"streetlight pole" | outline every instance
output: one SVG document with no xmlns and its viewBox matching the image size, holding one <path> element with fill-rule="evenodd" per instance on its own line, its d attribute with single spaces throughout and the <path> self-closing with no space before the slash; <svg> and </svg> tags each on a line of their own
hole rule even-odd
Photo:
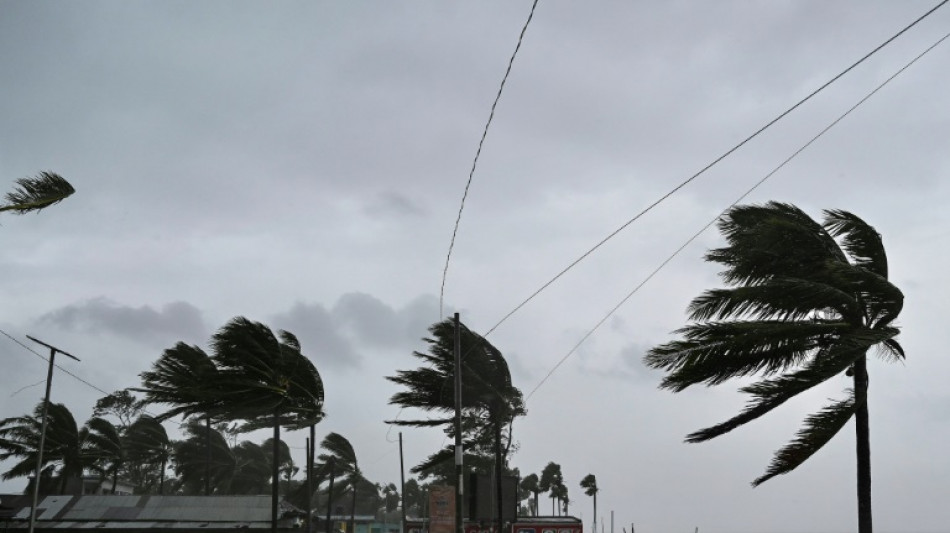
<svg viewBox="0 0 950 533">
<path fill-rule="evenodd" d="M 47 418 L 48 407 L 50 400 L 51 387 L 54 364 L 54 360 L 56 353 L 61 353 L 77 361 L 81 361 L 74 356 L 53 346 L 27 335 L 27 338 L 37 343 L 50 349 L 47 379 L 42 413 L 41 433 L 37 457 L 29 522 L 29 533 L 34 533 L 37 506 L 44 444 L 48 421 Z"/>
<path fill-rule="evenodd" d="M 459 313 L 454 313 L 454 368 L 455 438 L 455 455 L 456 477 L 455 510 L 456 532 L 461 533 L 465 532 L 463 520 L 464 516 L 462 507 L 464 500 L 464 478 L 462 426 L 462 408 L 461 331 Z"/>
</svg>

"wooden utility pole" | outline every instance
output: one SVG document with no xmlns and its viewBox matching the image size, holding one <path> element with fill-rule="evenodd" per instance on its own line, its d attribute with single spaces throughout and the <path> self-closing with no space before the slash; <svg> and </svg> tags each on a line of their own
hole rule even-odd
<svg viewBox="0 0 950 533">
<path fill-rule="evenodd" d="M 37 453 L 37 461 L 35 471 L 32 501 L 29 518 L 29 525 L 28 529 L 29 533 L 34 533 L 37 506 L 42 465 L 43 452 L 48 421 L 47 418 L 50 397 L 55 355 L 61 353 L 77 361 L 80 361 L 76 357 L 66 352 L 32 337 L 27 335 L 28 339 L 50 349 L 50 352 L 44 399 L 42 411 L 41 436 Z"/>
<path fill-rule="evenodd" d="M 455 496 L 456 533 L 464 533 L 463 514 L 464 475 L 463 460 L 462 427 L 462 389 L 461 366 L 461 331 L 459 313 L 454 313 L 454 386 L 455 392 L 454 396 L 455 404 L 455 452 L 456 480 L 457 486 Z"/>
</svg>

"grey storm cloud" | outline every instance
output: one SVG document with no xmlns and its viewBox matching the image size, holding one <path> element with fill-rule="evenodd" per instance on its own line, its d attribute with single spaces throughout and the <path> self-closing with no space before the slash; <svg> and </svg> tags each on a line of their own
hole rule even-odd
<svg viewBox="0 0 950 533">
<path fill-rule="evenodd" d="M 97 298 L 75 304 L 71 304 L 49 312 L 36 319 L 39 324 L 53 325 L 66 330 L 82 330 L 99 333 L 106 332 L 133 339 L 147 339 L 166 342 L 168 338 L 186 339 L 192 342 L 200 342 L 207 338 L 208 330 L 204 322 L 201 311 L 189 303 L 180 301 L 169 303 L 158 309 L 146 305 L 135 307 L 118 304 L 106 298 Z"/>
<path fill-rule="evenodd" d="M 408 352 L 419 344 L 419 339 L 438 315 L 437 300 L 434 296 L 419 296 L 404 307 L 394 308 L 372 295 L 358 292 L 351 292 L 341 296 L 330 309 L 318 303 L 296 303 L 288 311 L 272 316 L 271 325 L 292 332 L 300 339 L 305 353 L 311 357 L 320 369 L 323 365 L 340 369 L 360 368 L 364 358 L 361 349 L 404 349 Z"/>
<path fill-rule="evenodd" d="M 368 202 L 364 208 L 364 212 L 372 216 L 421 216 L 426 214 L 426 211 L 419 203 L 404 195 L 394 191 L 386 191 L 376 195 Z"/>
</svg>

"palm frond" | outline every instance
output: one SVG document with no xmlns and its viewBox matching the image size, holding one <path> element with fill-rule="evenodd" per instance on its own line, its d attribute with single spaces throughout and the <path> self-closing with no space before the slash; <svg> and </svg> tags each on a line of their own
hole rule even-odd
<svg viewBox="0 0 950 533">
<path fill-rule="evenodd" d="M 778 407 L 797 395 L 818 385 L 847 370 L 856 359 L 865 353 L 860 349 L 845 349 L 838 345 L 830 345 L 814 358 L 802 369 L 770 380 L 764 380 L 742 388 L 741 391 L 754 397 L 738 415 L 722 423 L 689 434 L 685 440 L 690 443 L 698 443 L 720 436 L 764 415 Z"/>
<path fill-rule="evenodd" d="M 833 309 L 842 314 L 852 314 L 857 311 L 858 305 L 854 295 L 829 284 L 805 279 L 775 277 L 761 284 L 722 289 L 708 290 L 691 302 L 688 310 L 690 320 L 701 322 L 709 320 L 736 319 L 745 319 L 793 321 L 812 317 L 818 311 Z"/>
<path fill-rule="evenodd" d="M 824 228 L 835 238 L 841 238 L 843 248 L 857 265 L 867 269 L 884 278 L 888 278 L 888 265 L 886 253 L 881 236 L 874 228 L 857 216 L 849 212 L 841 210 L 825 210 Z"/>
<path fill-rule="evenodd" d="M 806 418 L 805 425 L 797 434 L 794 440 L 776 453 L 765 474 L 752 482 L 752 486 L 757 486 L 777 475 L 785 474 L 796 468 L 815 453 L 835 435 L 850 419 L 855 412 L 857 407 L 853 391 L 848 389 L 849 397 L 826 407 L 819 412 Z"/>
<path fill-rule="evenodd" d="M 57 174 L 43 171 L 35 177 L 18 179 L 15 183 L 17 187 L 13 192 L 7 193 L 5 197 L 6 205 L 0 205 L 0 212 L 9 211 L 20 214 L 37 211 L 55 204 L 73 194 L 75 190 L 69 182 Z"/>
</svg>

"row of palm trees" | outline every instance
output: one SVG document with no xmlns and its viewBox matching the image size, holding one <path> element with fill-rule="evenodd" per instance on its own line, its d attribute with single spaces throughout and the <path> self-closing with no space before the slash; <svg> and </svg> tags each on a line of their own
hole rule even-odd
<svg viewBox="0 0 950 533">
<path fill-rule="evenodd" d="M 760 417 L 799 394 L 843 374 L 854 382 L 844 397 L 809 417 L 793 441 L 778 451 L 764 474 L 752 482 L 754 486 L 795 469 L 813 455 L 852 419 L 856 420 L 858 532 L 872 532 L 867 353 L 873 348 L 886 359 L 904 360 L 895 322 L 903 307 L 903 293 L 888 280 L 888 263 L 881 236 L 862 219 L 847 211 L 827 210 L 821 224 L 793 205 L 771 202 L 765 205 L 736 206 L 727 211 L 718 223 L 728 245 L 708 252 L 706 260 L 723 265 L 726 288 L 709 290 L 693 300 L 688 312 L 693 323 L 676 332 L 681 338 L 652 348 L 644 359 L 645 365 L 668 372 L 659 386 L 677 392 L 697 384 L 716 385 L 733 378 L 757 376 L 762 380 L 739 389 L 753 397 L 745 409 L 733 418 L 687 436 L 688 442 L 701 442 L 719 436 Z M 237 432 L 271 427 L 273 511 L 276 520 L 281 429 L 311 429 L 323 418 L 323 386 L 319 375 L 293 335 L 237 316 L 213 336 L 211 356 L 195 346 L 180 343 L 163 353 L 151 370 L 142 374 L 145 402 L 168 407 L 154 419 L 158 422 L 178 416 L 205 421 L 205 491 L 210 491 L 210 429 L 213 423 L 238 422 Z M 449 320 L 430 328 L 429 353 L 413 352 L 424 364 L 418 369 L 400 371 L 387 379 L 406 388 L 392 397 L 389 403 L 442 415 L 436 418 L 389 421 L 394 424 L 418 427 L 443 427 L 448 436 L 455 437 L 453 348 L 460 341 L 464 360 L 462 440 L 467 464 L 477 469 L 493 469 L 499 484 L 513 446 L 512 421 L 526 413 L 521 392 L 512 383 L 508 366 L 499 350 L 465 327 L 457 340 Z M 72 187 L 58 176 L 46 173 L 34 179 L 21 180 L 0 211 L 27 212 L 44 208 L 72 194 Z M 115 474 L 116 468 L 110 460 L 116 435 L 97 421 L 82 428 L 100 454 L 95 468 Z M 532 476 L 525 478 L 535 495 L 536 512 L 538 491 L 550 492 L 566 512 L 569 499 L 558 466 L 551 462 L 534 485 Z M 454 446 L 450 445 L 415 467 L 413 472 L 445 481 L 453 478 Z M 0 441 L 8 457 L 28 454 L 13 428 L 36 423 L 36 415 L 0 426 Z M 581 486 L 596 499 L 596 480 L 588 475 Z M 29 464 L 21 461 L 13 469 L 23 475 Z M 355 460 L 350 475 L 358 477 Z"/>
</svg>

